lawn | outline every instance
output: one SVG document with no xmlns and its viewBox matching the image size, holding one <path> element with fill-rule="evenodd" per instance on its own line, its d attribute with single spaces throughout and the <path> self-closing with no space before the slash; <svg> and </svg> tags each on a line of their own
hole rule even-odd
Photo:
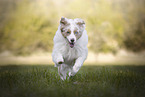
<svg viewBox="0 0 145 97">
<path fill-rule="evenodd" d="M 129 66 L 119 66 L 115 65 L 111 66 L 98 66 L 94 65 L 90 66 L 83 66 L 80 70 L 75 76 L 70 78 L 69 80 L 63 81 L 60 78 L 57 71 L 57 70 L 58 69 L 51 65 L 22 65 L 18 66 L 14 65 L 12 66 L 1 66 L 0 69 L 0 97 L 145 97 L 145 66 L 133 66 L 135 65 Z"/>
</svg>

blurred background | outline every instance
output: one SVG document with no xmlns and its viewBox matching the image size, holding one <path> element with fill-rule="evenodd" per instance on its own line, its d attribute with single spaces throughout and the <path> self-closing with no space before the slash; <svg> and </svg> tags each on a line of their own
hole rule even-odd
<svg viewBox="0 0 145 97">
<path fill-rule="evenodd" d="M 62 16 L 69 18 L 82 18 L 86 23 L 86 28 L 89 38 L 88 49 L 89 47 L 89 55 L 86 64 L 91 64 L 95 63 L 102 64 L 145 64 L 145 4 L 145 0 L 0 0 L 0 65 L 9 64 L 52 64 L 51 54 L 53 47 L 53 38 L 57 29 L 59 25 L 59 21 Z"/>
</svg>

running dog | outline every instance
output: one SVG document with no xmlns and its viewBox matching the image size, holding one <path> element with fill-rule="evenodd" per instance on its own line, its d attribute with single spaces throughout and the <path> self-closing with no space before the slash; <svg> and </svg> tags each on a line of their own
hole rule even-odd
<svg viewBox="0 0 145 97">
<path fill-rule="evenodd" d="M 88 53 L 88 47 L 87 49 L 88 40 L 87 31 L 85 29 L 85 22 L 81 19 L 78 18 L 74 19 L 70 19 L 62 17 L 60 21 L 60 26 L 59 24 L 58 30 L 57 30 L 53 40 L 54 44 L 52 55 L 53 62 L 55 63 L 55 67 L 58 67 L 58 72 L 62 80 L 66 80 L 67 74 L 68 72 L 68 79 L 70 76 L 74 76 L 79 70 L 83 64 L 87 57 Z"/>
</svg>

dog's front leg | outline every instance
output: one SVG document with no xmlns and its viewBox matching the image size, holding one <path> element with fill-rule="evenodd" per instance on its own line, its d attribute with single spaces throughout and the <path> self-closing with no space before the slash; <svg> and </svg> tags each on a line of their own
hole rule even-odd
<svg viewBox="0 0 145 97">
<path fill-rule="evenodd" d="M 58 72 L 62 80 L 66 80 L 66 78 L 68 70 L 68 65 L 64 64 L 60 64 L 58 67 Z"/>
<path fill-rule="evenodd" d="M 86 58 L 80 57 L 78 58 L 77 58 L 74 65 L 69 73 L 69 76 L 74 76 L 79 70 L 83 64 L 83 62 L 84 62 Z"/>
<path fill-rule="evenodd" d="M 64 60 L 62 55 L 60 54 L 62 53 L 53 53 L 52 56 L 53 60 L 56 65 L 60 65 L 60 64 L 64 63 Z"/>
</svg>

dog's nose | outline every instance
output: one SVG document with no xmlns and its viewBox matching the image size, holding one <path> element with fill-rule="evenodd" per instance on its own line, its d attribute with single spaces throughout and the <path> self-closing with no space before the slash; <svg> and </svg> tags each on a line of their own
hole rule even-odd
<svg viewBox="0 0 145 97">
<path fill-rule="evenodd" d="M 74 39 L 71 39 L 71 42 L 74 42 Z"/>
</svg>

